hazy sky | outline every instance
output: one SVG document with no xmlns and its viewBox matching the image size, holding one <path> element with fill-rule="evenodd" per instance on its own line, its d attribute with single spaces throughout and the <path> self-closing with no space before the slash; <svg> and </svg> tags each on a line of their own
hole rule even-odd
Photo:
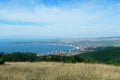
<svg viewBox="0 0 120 80">
<path fill-rule="evenodd" d="M 0 38 L 77 38 L 96 37 L 107 37 L 120 36 L 120 0 L 0 0 Z"/>
</svg>

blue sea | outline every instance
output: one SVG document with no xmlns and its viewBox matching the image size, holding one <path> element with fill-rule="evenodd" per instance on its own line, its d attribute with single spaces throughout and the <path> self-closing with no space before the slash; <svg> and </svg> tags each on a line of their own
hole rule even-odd
<svg viewBox="0 0 120 80">
<path fill-rule="evenodd" d="M 12 53 L 13 52 L 31 52 L 39 54 L 43 54 L 44 52 L 44 54 L 49 52 L 58 51 L 71 50 L 76 48 L 72 46 L 61 45 L 57 44 L 48 44 L 44 43 L 46 44 L 40 43 L 17 43 L 19 44 L 12 43 L 10 43 L 15 41 L 9 40 L 0 40 L 0 52 Z"/>
</svg>

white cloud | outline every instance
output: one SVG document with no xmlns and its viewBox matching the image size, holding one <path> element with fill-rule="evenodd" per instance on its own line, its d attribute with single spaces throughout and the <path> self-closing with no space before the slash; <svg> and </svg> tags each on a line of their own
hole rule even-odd
<svg viewBox="0 0 120 80">
<path fill-rule="evenodd" d="M 94 3 L 89 2 L 87 3 L 82 5 L 75 8 L 68 9 L 64 9 L 59 7 L 47 7 L 43 5 L 37 5 L 31 8 L 24 8 L 20 6 L 17 6 L 17 8 L 0 8 L 0 20 L 19 21 L 28 22 L 43 23 L 47 23 L 51 25 L 29 26 L 22 25 L 12 25 L 0 24 L 0 37 L 4 37 L 5 36 L 10 37 L 8 36 L 13 36 L 13 37 L 18 35 L 20 36 L 39 37 L 59 37 L 57 36 L 64 37 L 74 37 L 72 36 L 79 37 L 79 36 L 86 37 L 90 36 L 93 37 L 105 35 L 108 36 L 115 35 L 119 35 L 118 29 L 114 28 L 116 27 L 118 28 L 120 24 L 119 25 L 120 14 L 118 14 L 119 4 L 109 5 L 98 5 Z M 32 2 L 30 3 L 35 4 L 35 1 L 33 0 L 30 1 Z M 107 31 L 111 29 L 113 31 Z"/>
</svg>

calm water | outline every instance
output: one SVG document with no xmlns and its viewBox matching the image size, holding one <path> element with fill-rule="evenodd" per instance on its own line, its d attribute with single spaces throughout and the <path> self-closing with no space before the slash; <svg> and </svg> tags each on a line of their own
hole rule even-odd
<svg viewBox="0 0 120 80">
<path fill-rule="evenodd" d="M 55 51 L 67 50 L 74 49 L 76 48 L 72 46 L 58 45 L 50 44 L 46 44 L 32 43 L 27 43 L 15 44 L 11 44 L 6 42 L 2 42 L 1 40 L 0 45 L 0 52 L 5 52 L 9 53 L 14 52 L 28 52 L 41 53 L 45 53 Z"/>
</svg>

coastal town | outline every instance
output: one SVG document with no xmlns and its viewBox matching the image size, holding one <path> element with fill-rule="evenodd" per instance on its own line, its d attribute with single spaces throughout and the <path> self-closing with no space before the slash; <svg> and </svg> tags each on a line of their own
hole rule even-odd
<svg viewBox="0 0 120 80">
<path fill-rule="evenodd" d="M 71 56 L 72 55 L 81 54 L 89 51 L 93 51 L 97 48 L 104 47 L 119 47 L 120 43 L 120 38 L 101 38 L 99 39 L 93 38 L 91 39 L 85 39 L 73 40 L 69 41 L 69 40 L 64 41 L 66 40 L 62 41 L 64 40 L 59 41 L 47 42 L 48 41 L 44 42 L 38 42 L 36 43 L 41 43 L 54 44 L 58 44 L 72 46 L 76 48 L 74 49 L 69 50 L 57 51 L 49 52 L 46 54 L 42 53 L 44 54 L 38 54 L 38 56 L 51 55 L 62 55 Z"/>
</svg>

